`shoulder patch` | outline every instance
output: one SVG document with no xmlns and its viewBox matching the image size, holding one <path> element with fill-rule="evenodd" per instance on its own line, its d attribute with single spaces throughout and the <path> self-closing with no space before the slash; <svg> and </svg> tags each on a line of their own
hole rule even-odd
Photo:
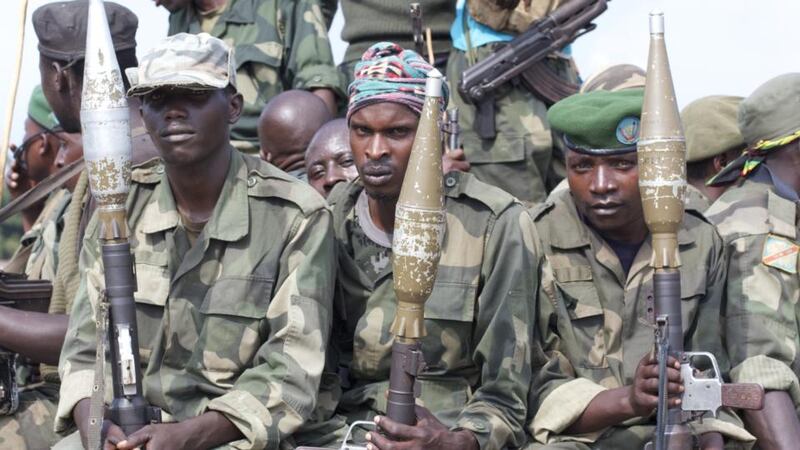
<svg viewBox="0 0 800 450">
<path fill-rule="evenodd" d="M 164 172 L 164 167 L 163 162 L 160 157 L 155 157 L 151 159 L 135 165 L 132 167 L 131 178 L 134 182 L 145 184 L 155 184 L 159 182 Z"/>
<path fill-rule="evenodd" d="M 248 196 L 266 198 L 271 197 L 284 199 L 298 206 L 306 216 L 320 209 L 327 208 L 327 203 L 311 186 L 291 176 L 271 165 L 255 157 L 242 155 L 247 169 Z"/>
<path fill-rule="evenodd" d="M 480 181 L 475 176 L 468 173 L 458 172 L 450 172 L 444 176 L 444 188 L 445 196 L 453 198 L 457 198 L 463 195 L 481 202 L 491 210 L 493 214 L 498 215 L 506 209 L 515 204 L 521 204 L 515 197 L 499 188 Z"/>
<path fill-rule="evenodd" d="M 800 246 L 796 243 L 782 237 L 771 234 L 767 235 L 763 249 L 762 259 L 762 263 L 791 274 L 797 274 L 798 255 L 800 254 Z"/>
</svg>

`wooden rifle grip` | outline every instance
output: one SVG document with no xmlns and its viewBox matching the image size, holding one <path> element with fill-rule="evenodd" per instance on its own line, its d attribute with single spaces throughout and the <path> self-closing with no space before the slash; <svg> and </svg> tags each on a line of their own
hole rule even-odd
<svg viewBox="0 0 800 450">
<path fill-rule="evenodd" d="M 759 410 L 763 408 L 764 398 L 764 389 L 760 384 L 752 383 L 727 383 L 722 385 L 721 394 L 722 405 L 728 407 L 739 409 L 754 410 Z"/>
</svg>

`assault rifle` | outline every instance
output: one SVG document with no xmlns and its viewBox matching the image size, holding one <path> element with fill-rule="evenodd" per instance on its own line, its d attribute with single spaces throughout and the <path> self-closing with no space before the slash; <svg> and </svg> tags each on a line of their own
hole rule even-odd
<svg viewBox="0 0 800 450">
<path fill-rule="evenodd" d="M 507 83 L 517 79 L 548 103 L 552 103 L 566 96 L 577 92 L 579 86 L 565 83 L 543 61 L 547 55 L 560 50 L 582 35 L 597 27 L 591 22 L 607 9 L 607 0 L 573 0 L 564 4 L 545 17 L 531 25 L 528 29 L 487 58 L 464 70 L 458 89 L 464 99 L 476 106 L 475 131 L 483 139 L 492 139 L 496 136 L 494 96 L 497 90 Z"/>
<path fill-rule="evenodd" d="M 0 305 L 26 311 L 47 313 L 52 292 L 52 285 L 50 281 L 44 280 L 28 280 L 25 275 L 0 271 Z M 16 369 L 17 353 L 0 348 L 0 415 L 11 415 L 18 409 L 19 394 L 16 378 Z"/>
</svg>

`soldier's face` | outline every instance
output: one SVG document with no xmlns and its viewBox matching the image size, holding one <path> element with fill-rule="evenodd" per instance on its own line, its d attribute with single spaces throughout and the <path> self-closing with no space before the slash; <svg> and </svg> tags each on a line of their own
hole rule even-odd
<svg viewBox="0 0 800 450">
<path fill-rule="evenodd" d="M 310 185 L 326 198 L 337 183 L 350 181 L 358 175 L 355 165 L 354 158 L 348 142 L 347 135 L 343 134 L 336 134 L 327 139 L 320 142 L 313 142 L 306 155 L 307 174 Z"/>
<path fill-rule="evenodd" d="M 621 235 L 639 235 L 644 225 L 642 208 L 638 184 L 638 175 L 637 156 L 635 152 L 620 155 L 606 156 L 591 156 L 568 150 L 566 154 L 567 177 L 571 192 L 579 212 L 591 226 L 601 233 L 609 233 L 608 237 L 616 239 Z"/>
<path fill-rule="evenodd" d="M 363 182 L 367 195 L 379 199 L 396 200 L 399 196 L 415 135 L 419 118 L 417 114 L 405 105 L 389 102 L 384 102 L 367 106 L 354 113 L 350 121 L 350 143 L 357 170 Z"/>
<path fill-rule="evenodd" d="M 206 160 L 229 145 L 228 125 L 236 122 L 242 110 L 242 99 L 240 94 L 233 94 L 222 89 L 203 91 L 164 87 L 142 96 L 141 112 L 144 123 L 164 162 L 168 165 L 178 166 L 195 164 Z"/>
</svg>

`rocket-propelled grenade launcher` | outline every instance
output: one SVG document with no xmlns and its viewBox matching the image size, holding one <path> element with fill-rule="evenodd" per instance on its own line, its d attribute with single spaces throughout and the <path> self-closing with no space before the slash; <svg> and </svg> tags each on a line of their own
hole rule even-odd
<svg viewBox="0 0 800 450">
<path fill-rule="evenodd" d="M 417 374 L 424 364 L 420 339 L 425 335 L 424 318 L 424 304 L 432 291 L 438 267 L 445 224 L 442 165 L 441 108 L 443 79 L 440 72 L 433 68 L 428 74 L 426 86 L 426 97 L 396 208 L 393 241 L 393 261 L 394 287 L 398 303 L 396 315 L 390 331 L 396 336 L 393 344 L 387 412 L 388 417 L 403 424 L 412 425 L 416 423 L 414 408 L 414 383 Z"/>
<path fill-rule="evenodd" d="M 652 260 L 656 326 L 655 340 L 659 366 L 659 399 L 655 440 L 655 449 L 692 449 L 693 439 L 687 422 L 709 412 L 715 415 L 722 406 L 751 409 L 760 409 L 763 402 L 763 387 L 751 384 L 724 384 L 714 355 L 707 352 L 684 352 L 681 307 L 680 261 L 677 234 L 683 219 L 686 185 L 685 140 L 676 99 L 664 38 L 664 18 L 662 12 L 652 12 L 650 16 L 650 43 L 640 137 L 637 150 L 639 171 L 639 184 L 645 220 L 651 236 L 653 252 Z M 685 389 L 680 406 L 667 408 L 667 359 L 669 355 L 679 360 Z M 708 378 L 697 378 L 696 365 L 712 369 L 714 373 Z"/>
<path fill-rule="evenodd" d="M 91 191 L 96 202 L 105 281 L 105 298 L 109 305 L 110 319 L 108 334 L 112 361 L 113 399 L 108 418 L 121 427 L 125 433 L 129 434 L 158 419 L 161 414 L 147 406 L 142 389 L 135 301 L 136 280 L 130 247 L 125 204 L 130 187 L 131 173 L 131 147 L 128 106 L 120 69 L 116 57 L 102 0 L 90 0 L 81 112 L 84 153 Z"/>
</svg>

